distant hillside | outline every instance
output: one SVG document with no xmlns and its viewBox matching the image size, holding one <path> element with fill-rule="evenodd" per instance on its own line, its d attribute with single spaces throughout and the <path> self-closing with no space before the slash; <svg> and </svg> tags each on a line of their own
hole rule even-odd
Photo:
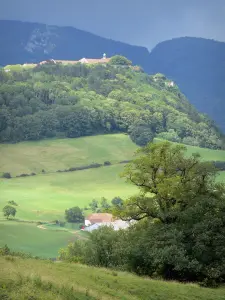
<svg viewBox="0 0 225 300">
<path fill-rule="evenodd" d="M 211 118 L 215 120 L 218 125 L 225 131 L 225 52 L 225 43 L 199 38 L 190 38 L 179 38 L 163 42 L 157 45 L 152 51 L 146 69 L 150 73 L 161 72 L 178 84 L 181 90 L 188 98 L 193 105 L 201 112 L 207 113 Z"/>
<path fill-rule="evenodd" d="M 0 257 L 1 276 L 0 283 L 2 288 L 0 290 L 0 299 L 7 299 L 17 300 L 30 299 L 36 299 L 63 300 L 67 299 L 94 300 L 100 299 L 105 300 L 113 300 L 117 299 L 132 300 L 160 300 L 164 299 L 171 300 L 209 300 L 213 299 L 220 300 L 224 300 L 224 288 L 212 289 L 199 287 L 197 284 L 182 284 L 174 282 L 168 282 L 157 280 L 151 280 L 133 275 L 128 273 L 104 269 L 96 268 L 78 264 L 70 264 L 62 262 L 58 263 L 34 259 L 25 259 L 9 256 Z"/>
<path fill-rule="evenodd" d="M 156 137 L 192 145 L 216 149 L 224 147 L 223 139 L 218 130 L 208 118 L 198 113 L 182 94 L 176 85 L 161 74 L 150 76 L 144 73 L 141 69 L 131 65 L 129 60 L 121 56 L 115 56 L 107 63 L 102 65 L 96 64 L 85 64 L 65 65 L 58 63 L 49 63 L 30 69 L 21 70 L 16 72 L 0 71 L 0 104 L 2 109 L 0 113 L 0 142 L 17 142 L 27 140 L 38 140 L 51 137 L 66 137 L 73 138 L 84 136 L 108 133 L 116 133 L 120 132 L 129 133 L 132 140 L 139 145 L 144 145 Z"/>
<path fill-rule="evenodd" d="M 120 54 L 125 56 L 132 60 L 135 64 L 144 65 L 144 62 L 147 62 L 149 53 L 147 48 L 129 45 L 125 43 L 119 42 L 104 38 L 98 36 L 72 27 L 66 27 L 50 26 L 43 24 L 15 21 L 6 21 L 0 20 L 0 40 L 1 44 L 0 51 L 0 66 L 11 64 L 20 64 L 38 62 L 48 59 L 78 60 L 84 57 L 95 58 L 100 58 L 104 52 L 110 57 L 116 54 Z"/>
</svg>

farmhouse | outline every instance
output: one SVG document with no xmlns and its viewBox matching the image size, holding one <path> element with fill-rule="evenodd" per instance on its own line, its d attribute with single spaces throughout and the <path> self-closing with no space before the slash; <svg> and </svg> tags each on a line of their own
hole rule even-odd
<svg viewBox="0 0 225 300">
<path fill-rule="evenodd" d="M 90 215 L 86 218 L 85 219 L 85 226 L 94 225 L 92 224 L 101 223 L 111 222 L 113 221 L 113 217 L 112 214 L 106 213 L 94 213 Z"/>
<path fill-rule="evenodd" d="M 129 227 L 132 223 L 133 222 L 129 222 L 120 220 L 116 220 L 112 222 L 108 222 L 96 223 L 86 227 L 87 228 L 84 228 L 85 231 L 92 232 L 94 230 L 98 229 L 103 226 L 111 227 L 112 228 L 116 231 L 121 229 L 125 229 Z"/>
<path fill-rule="evenodd" d="M 120 220 L 113 220 L 113 216 L 111 214 L 105 213 L 94 213 L 90 215 L 85 219 L 85 224 L 86 228 L 83 230 L 90 232 L 99 228 L 103 226 L 106 226 L 111 227 L 115 230 L 124 229 L 128 228 L 131 224 L 133 222 L 128 222 Z"/>
</svg>

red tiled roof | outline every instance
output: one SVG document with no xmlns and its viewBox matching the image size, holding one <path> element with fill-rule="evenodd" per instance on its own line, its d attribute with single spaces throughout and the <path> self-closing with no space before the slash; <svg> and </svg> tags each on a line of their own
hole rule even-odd
<svg viewBox="0 0 225 300">
<path fill-rule="evenodd" d="M 92 223 L 97 223 L 108 222 L 112 222 L 113 218 L 114 217 L 110 214 L 106 213 L 94 213 L 90 215 L 86 218 L 86 219 L 90 221 Z"/>
</svg>

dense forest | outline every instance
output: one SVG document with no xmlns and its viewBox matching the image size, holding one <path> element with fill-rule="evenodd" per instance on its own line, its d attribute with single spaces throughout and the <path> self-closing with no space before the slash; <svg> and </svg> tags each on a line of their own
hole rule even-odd
<svg viewBox="0 0 225 300">
<path fill-rule="evenodd" d="M 89 65 L 83 64 L 67 65 L 50 63 L 30 69 L 6 72 L 2 69 L 0 73 L 0 142 L 15 142 L 55 137 L 68 137 L 72 138 L 103 133 L 123 132 L 128 133 L 133 141 L 140 145 L 144 145 L 156 136 L 169 140 L 204 147 L 215 148 L 224 148 L 224 138 L 210 119 L 206 116 L 197 112 L 180 91 L 177 86 L 171 86 L 169 80 L 161 74 L 150 76 L 144 73 L 140 67 L 134 66 L 125 58 L 117 56 L 106 65 Z"/>
</svg>

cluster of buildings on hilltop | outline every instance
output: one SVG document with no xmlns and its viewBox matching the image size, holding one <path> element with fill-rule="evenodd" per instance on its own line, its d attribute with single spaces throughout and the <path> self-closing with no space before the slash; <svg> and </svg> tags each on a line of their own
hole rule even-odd
<svg viewBox="0 0 225 300">
<path fill-rule="evenodd" d="M 57 63 L 66 65 L 69 64 L 75 64 L 79 63 L 84 64 L 105 64 L 109 62 L 111 58 L 107 58 L 105 53 L 104 53 L 102 58 L 98 59 L 88 58 L 83 58 L 79 60 L 75 61 L 76 60 L 60 60 L 50 59 L 42 61 L 36 64 L 32 63 L 26 63 L 21 66 L 23 67 L 34 67 L 46 64 L 57 64 Z M 6 70 L 5 68 L 5 72 L 9 72 L 11 71 L 8 67 Z"/>
<path fill-rule="evenodd" d="M 59 63 L 64 64 L 75 64 L 79 63 L 86 64 L 104 64 L 109 62 L 110 60 L 110 58 L 107 58 L 105 53 L 104 53 L 102 58 L 98 59 L 83 58 L 77 61 L 73 60 L 56 60 L 52 59 L 43 61 L 37 64 L 38 65 L 42 65 L 47 63 L 51 63 L 55 64 Z"/>
<path fill-rule="evenodd" d="M 124 221 L 117 219 L 117 220 L 113 218 L 112 214 L 106 213 L 94 213 L 85 218 L 85 226 L 82 230 L 90 232 L 103 226 L 106 226 L 111 227 L 115 230 L 124 229 L 128 228 L 132 223 L 133 222 Z"/>
</svg>

